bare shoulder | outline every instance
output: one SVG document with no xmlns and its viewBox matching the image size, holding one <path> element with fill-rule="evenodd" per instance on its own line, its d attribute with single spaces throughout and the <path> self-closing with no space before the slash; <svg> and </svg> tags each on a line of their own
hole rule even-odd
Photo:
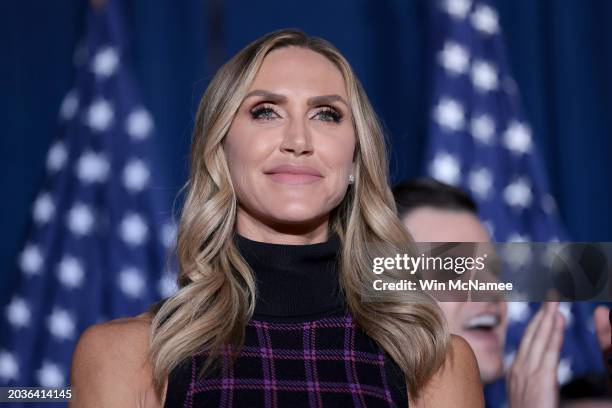
<svg viewBox="0 0 612 408">
<path fill-rule="evenodd" d="M 147 313 L 131 318 L 122 318 L 91 326 L 84 331 L 77 343 L 73 357 L 73 368 L 91 368 L 90 363 L 100 363 L 111 362 L 115 364 L 128 365 L 138 358 L 146 354 L 151 320 Z"/>
<path fill-rule="evenodd" d="M 142 342 L 148 342 L 149 332 L 151 321 L 151 315 L 144 313 L 134 317 L 117 319 L 91 326 L 82 333 L 77 344 L 77 352 L 79 348 L 87 350 L 102 346 L 107 347 L 111 345 L 118 347 L 121 349 L 128 348 L 137 349 L 137 345 Z"/>
<path fill-rule="evenodd" d="M 152 368 L 147 358 L 151 318 L 150 314 L 142 314 L 136 317 L 119 319 L 90 326 L 80 337 L 73 355 L 71 371 L 71 381 L 74 392 L 73 407 L 122 406 L 161 406 L 160 401 L 155 401 L 152 386 Z"/>
<path fill-rule="evenodd" d="M 473 408 L 484 407 L 483 388 L 475 355 L 468 342 L 458 335 L 452 335 L 451 346 L 443 365 L 422 390 L 417 400 L 410 400 L 410 408 L 432 407 L 468 407 Z"/>
</svg>

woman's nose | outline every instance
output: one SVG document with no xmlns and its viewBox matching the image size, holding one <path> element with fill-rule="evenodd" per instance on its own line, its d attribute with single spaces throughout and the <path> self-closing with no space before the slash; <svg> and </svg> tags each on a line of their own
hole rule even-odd
<svg viewBox="0 0 612 408">
<path fill-rule="evenodd" d="M 280 146 L 281 151 L 295 154 L 296 155 L 308 154 L 313 152 L 312 139 L 307 124 L 304 120 L 291 120 L 284 131 L 284 136 Z"/>
</svg>

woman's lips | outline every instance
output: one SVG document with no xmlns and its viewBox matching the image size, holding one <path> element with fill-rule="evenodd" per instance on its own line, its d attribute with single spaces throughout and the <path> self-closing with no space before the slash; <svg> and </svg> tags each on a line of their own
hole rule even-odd
<svg viewBox="0 0 612 408">
<path fill-rule="evenodd" d="M 314 183 L 322 179 L 324 177 L 310 174 L 296 173 L 287 173 L 279 172 L 277 173 L 267 173 L 266 175 L 276 182 L 280 183 L 293 185 L 304 184 L 309 184 Z"/>
</svg>

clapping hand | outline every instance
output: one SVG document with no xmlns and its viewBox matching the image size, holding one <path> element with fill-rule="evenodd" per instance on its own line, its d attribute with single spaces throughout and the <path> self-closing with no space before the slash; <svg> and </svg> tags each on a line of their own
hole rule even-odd
<svg viewBox="0 0 612 408">
<path fill-rule="evenodd" d="M 611 352 L 612 332 L 610 321 L 610 310 L 607 306 L 601 305 L 595 309 L 594 316 L 594 320 L 597 338 L 602 351 L 602 353 L 604 360 L 604 364 L 609 367 L 609 370 L 612 370 L 608 362 L 609 361 Z"/>
<path fill-rule="evenodd" d="M 528 325 L 508 375 L 509 408 L 557 408 L 559 403 L 559 394 L 557 378 L 557 370 L 565 325 L 564 318 L 558 310 L 559 302 L 545 302 Z"/>
</svg>

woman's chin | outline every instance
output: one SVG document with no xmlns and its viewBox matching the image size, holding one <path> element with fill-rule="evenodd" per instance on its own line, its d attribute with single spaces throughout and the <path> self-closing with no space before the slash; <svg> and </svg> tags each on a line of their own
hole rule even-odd
<svg viewBox="0 0 612 408">
<path fill-rule="evenodd" d="M 319 217 L 312 217 L 297 215 L 288 215 L 284 217 L 277 217 L 272 221 L 276 224 L 284 225 L 301 226 L 307 227 L 310 226 L 319 225 L 321 218 Z"/>
<path fill-rule="evenodd" d="M 281 211 L 275 212 L 273 216 L 268 220 L 274 225 L 282 226 L 301 227 L 306 230 L 318 227 L 322 223 L 327 221 L 328 217 L 328 213 L 324 214 L 312 213 L 312 211 L 286 211 L 289 209 L 285 208 Z"/>
</svg>

